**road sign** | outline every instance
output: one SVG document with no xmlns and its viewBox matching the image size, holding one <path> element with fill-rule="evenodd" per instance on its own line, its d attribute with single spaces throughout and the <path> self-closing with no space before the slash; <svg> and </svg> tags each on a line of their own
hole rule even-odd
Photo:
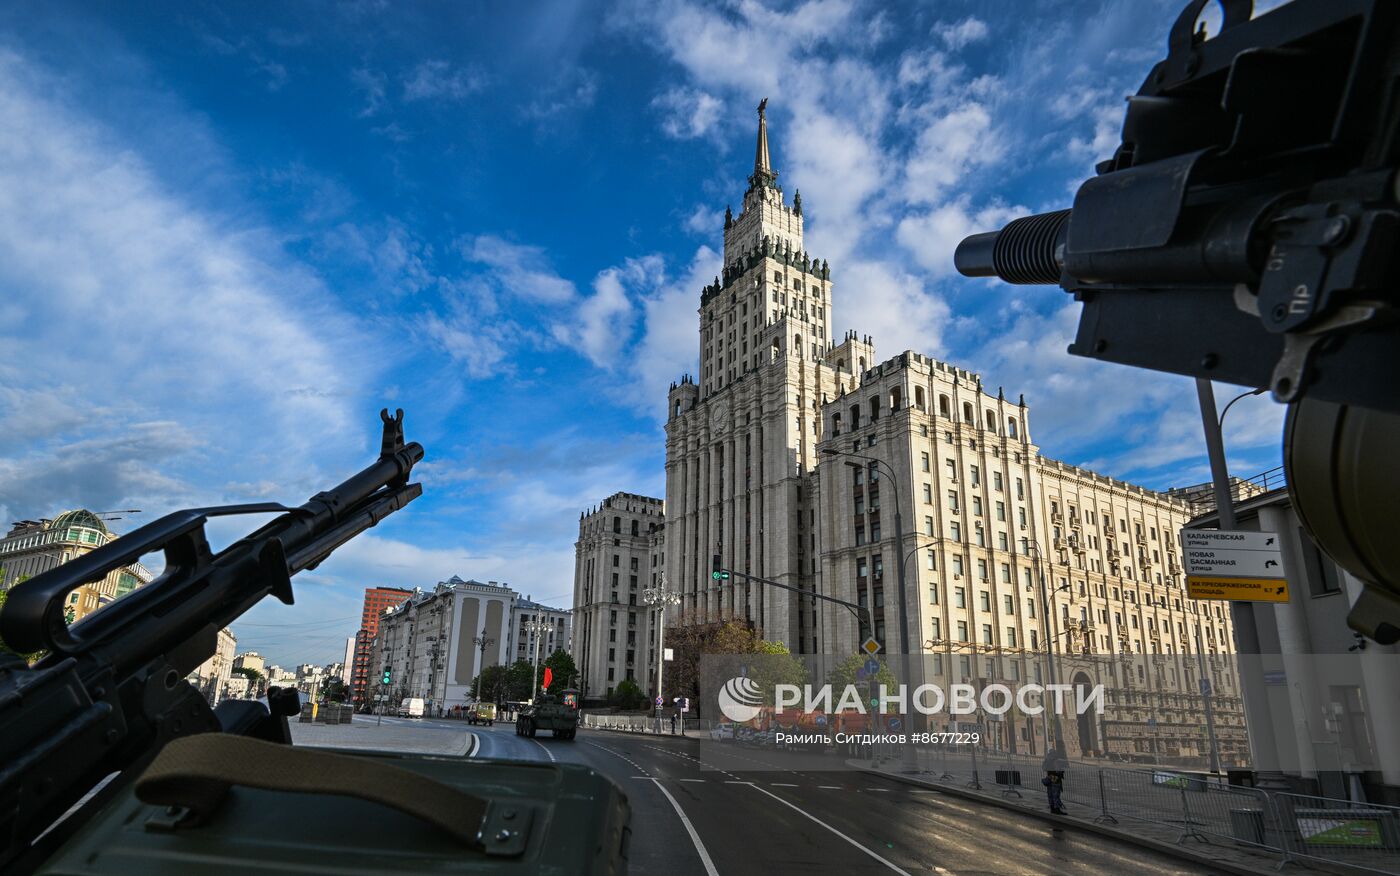
<svg viewBox="0 0 1400 876">
<path fill-rule="evenodd" d="M 878 674 L 880 667 L 879 661 L 872 657 L 865 662 L 864 668 L 867 673 L 872 676 Z"/>
<path fill-rule="evenodd" d="M 657 696 L 655 699 L 655 706 L 660 707 L 664 705 L 664 700 L 662 696 Z"/>
<path fill-rule="evenodd" d="M 666 661 L 672 661 L 674 658 L 673 649 L 668 647 L 663 649 L 663 659 Z"/>
<path fill-rule="evenodd" d="M 1187 574 L 1188 596 L 1195 599 L 1288 602 L 1287 582 L 1277 533 L 1227 530 L 1188 530 L 1181 533 L 1184 566 Z"/>
<path fill-rule="evenodd" d="M 687 713 L 689 710 L 689 702 L 688 697 L 681 697 L 680 700 L 680 711 L 683 713 Z"/>
<path fill-rule="evenodd" d="M 892 731 L 898 731 L 902 726 L 902 721 L 897 717 L 892 717 L 888 720 L 887 725 L 888 729 Z"/>
<path fill-rule="evenodd" d="M 881 650 L 881 644 L 872 636 L 866 639 L 861 646 L 862 650 L 872 657 Z"/>
<path fill-rule="evenodd" d="M 1287 583 L 1284 579 L 1235 578 L 1204 576 L 1188 576 L 1187 583 L 1188 597 L 1194 599 L 1207 599 L 1241 601 L 1260 601 L 1285 603 L 1289 601 Z"/>
<path fill-rule="evenodd" d="M 868 674 L 864 667 L 859 667 L 855 673 L 857 681 L 865 681 L 868 676 Z"/>
<path fill-rule="evenodd" d="M 1284 578 L 1281 552 L 1276 534 L 1264 532 L 1232 531 L 1182 531 L 1184 565 L 1188 576 L 1210 576 L 1272 578 Z"/>
</svg>

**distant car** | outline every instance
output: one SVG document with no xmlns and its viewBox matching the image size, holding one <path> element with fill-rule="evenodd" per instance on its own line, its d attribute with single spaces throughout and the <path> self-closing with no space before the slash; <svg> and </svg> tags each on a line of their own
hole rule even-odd
<svg viewBox="0 0 1400 876">
<path fill-rule="evenodd" d="M 480 724 L 493 725 L 497 715 L 496 705 L 493 703 L 478 703 L 469 708 L 467 719 L 468 723 L 472 725 Z"/>
<path fill-rule="evenodd" d="M 736 729 L 733 724 L 725 723 L 721 723 L 711 727 L 710 734 L 711 739 L 717 741 L 731 740 L 736 740 Z"/>
<path fill-rule="evenodd" d="M 425 707 L 425 702 L 423 698 L 407 698 L 402 701 L 397 713 L 399 717 L 420 718 L 424 717 Z"/>
</svg>

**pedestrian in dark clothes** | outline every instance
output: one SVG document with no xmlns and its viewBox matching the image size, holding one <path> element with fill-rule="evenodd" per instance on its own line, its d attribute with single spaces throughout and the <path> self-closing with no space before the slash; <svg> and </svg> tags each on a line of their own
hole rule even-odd
<svg viewBox="0 0 1400 876">
<path fill-rule="evenodd" d="M 1043 762 L 1043 768 L 1046 774 L 1041 783 L 1046 787 L 1048 801 L 1051 812 L 1055 814 L 1066 814 L 1062 802 L 1062 795 L 1068 763 L 1063 749 L 1058 747 L 1047 752 Z"/>
</svg>

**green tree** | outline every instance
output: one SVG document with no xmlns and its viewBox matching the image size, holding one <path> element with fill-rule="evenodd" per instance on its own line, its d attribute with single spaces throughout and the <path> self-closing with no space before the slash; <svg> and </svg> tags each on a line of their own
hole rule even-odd
<svg viewBox="0 0 1400 876">
<path fill-rule="evenodd" d="M 509 695 L 509 668 L 501 665 L 494 665 L 485 668 L 477 679 L 473 681 L 472 690 L 474 694 L 478 691 L 477 682 L 479 678 L 480 701 L 485 702 L 502 702 L 511 699 Z"/>
<path fill-rule="evenodd" d="M 231 670 L 231 674 L 243 676 L 249 680 L 249 694 L 255 698 L 259 696 L 263 693 L 264 676 L 257 670 L 250 667 L 236 667 Z"/>
<path fill-rule="evenodd" d="M 789 649 L 784 643 L 758 640 L 753 645 L 753 653 L 759 657 L 750 666 L 749 677 L 753 679 L 765 693 L 765 697 L 768 705 L 775 704 L 776 684 L 804 685 L 808 679 L 807 667 L 799 658 L 791 654 Z"/>
<path fill-rule="evenodd" d="M 553 673 L 553 681 L 550 687 L 557 690 L 574 686 L 578 673 L 574 660 L 568 652 L 562 649 L 558 649 L 554 652 L 543 662 L 543 666 L 551 669 Z"/>
<path fill-rule="evenodd" d="M 530 660 L 520 659 L 509 667 L 507 675 L 510 695 L 509 699 L 516 701 L 525 701 L 531 699 L 534 695 L 531 689 L 533 676 L 537 686 L 539 679 L 534 665 Z"/>
<path fill-rule="evenodd" d="M 844 659 L 829 671 L 827 680 L 833 687 L 835 697 L 838 701 L 847 685 L 855 684 L 864 692 L 856 673 L 862 669 L 868 657 L 860 653 L 854 653 Z M 883 685 L 889 690 L 893 691 L 899 683 L 898 680 L 885 661 L 877 657 L 880 667 L 874 679 L 865 679 L 875 685 L 874 690 L 878 691 L 879 686 Z"/>
<path fill-rule="evenodd" d="M 624 679 L 614 690 L 610 698 L 610 704 L 622 710 L 637 710 L 645 707 L 647 703 L 647 698 L 635 681 L 631 679 Z"/>
</svg>

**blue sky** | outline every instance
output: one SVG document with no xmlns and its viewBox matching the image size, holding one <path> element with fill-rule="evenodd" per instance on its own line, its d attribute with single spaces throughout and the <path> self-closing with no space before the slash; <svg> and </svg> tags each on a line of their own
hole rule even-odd
<svg viewBox="0 0 1400 876">
<path fill-rule="evenodd" d="M 832 264 L 836 331 L 873 334 L 881 358 L 913 348 L 982 372 L 985 383 L 1027 396 L 1032 436 L 1049 455 L 1158 488 L 1207 479 L 1191 381 L 1068 357 L 1077 313 L 1061 290 L 959 279 L 950 264 L 957 240 L 1028 212 L 1067 206 L 1075 187 L 1116 144 L 1123 102 L 1162 53 L 1178 0 L 893 4 L 856 0 L 414 5 L 367 1 L 281 4 L 19 2 L 0 7 L 0 509 L 6 522 L 75 507 L 144 509 L 119 527 L 187 505 L 273 499 L 294 504 L 372 459 L 381 405 L 406 409 L 408 436 L 426 445 L 425 497 L 297 582 L 298 606 L 261 605 L 234 627 L 241 644 L 283 663 L 339 660 L 366 585 L 428 586 L 453 574 L 506 582 L 544 602 L 569 604 L 578 512 L 617 490 L 662 495 L 664 390 L 696 363 L 698 290 L 718 271 L 723 208 L 739 204 L 752 161 L 756 102 L 768 96 L 772 154 L 787 193 L 802 189 L 811 252 Z M 1240 402 L 1226 427 L 1233 471 L 1246 475 L 1277 465 L 1281 410 L 1265 397 Z"/>
</svg>

